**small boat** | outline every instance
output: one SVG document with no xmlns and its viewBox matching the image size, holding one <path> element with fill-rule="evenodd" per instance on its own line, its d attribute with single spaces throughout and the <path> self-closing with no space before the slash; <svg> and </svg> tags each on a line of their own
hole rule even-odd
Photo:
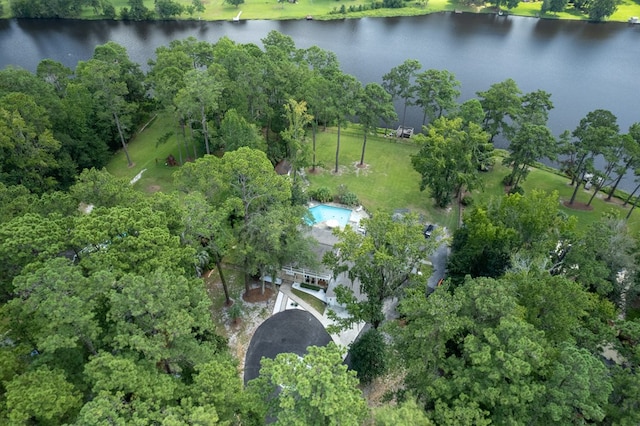
<svg viewBox="0 0 640 426">
<path fill-rule="evenodd" d="M 313 19 L 312 15 L 307 15 L 305 19 L 308 21 L 313 20 Z"/>
</svg>

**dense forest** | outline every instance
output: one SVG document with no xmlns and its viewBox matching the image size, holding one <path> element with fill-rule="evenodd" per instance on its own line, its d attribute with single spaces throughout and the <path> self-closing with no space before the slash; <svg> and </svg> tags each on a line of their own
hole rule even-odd
<svg viewBox="0 0 640 426">
<path fill-rule="evenodd" d="M 50 60 L 42 60 L 35 74 L 15 67 L 0 71 L 0 325 L 0 417 L 5 424 L 81 425 L 134 424 L 264 424 L 267 418 L 279 424 L 391 425 L 582 424 L 631 425 L 640 423 L 640 320 L 626 315 L 638 296 L 637 241 L 620 216 L 610 213 L 588 227 L 560 213 L 558 194 L 521 190 L 531 165 L 543 158 L 560 158 L 576 192 L 589 174 L 596 193 L 606 187 L 611 197 L 626 170 L 640 170 L 640 123 L 622 132 L 612 112 L 596 109 L 557 139 L 546 126 L 552 95 L 542 91 L 523 94 L 512 79 L 496 84 L 460 105 L 459 82 L 446 70 L 425 70 L 419 62 L 409 59 L 382 76 L 383 84 L 363 84 L 341 71 L 334 53 L 317 48 L 297 49 L 292 39 L 274 31 L 263 40 L 263 47 L 221 39 L 214 45 L 191 38 L 158 48 L 146 75 L 121 46 L 111 42 L 96 48 L 93 57 L 72 70 Z M 424 131 L 414 137 L 420 148 L 410 160 L 436 205 L 445 207 L 479 185 L 478 174 L 495 163 L 492 139 L 499 135 L 512 142 L 504 162 L 512 171 L 503 179 L 510 192 L 501 198 L 467 207 L 462 225 L 453 233 L 447 280 L 427 297 L 424 278 L 406 279 L 433 248 L 435 238 L 425 243 L 417 217 L 394 220 L 385 212 L 374 213 L 363 236 L 349 228 L 337 233 L 340 251 L 325 256 L 325 266 L 358 279 L 366 300 L 356 300 L 346 287 L 338 296 L 352 314 L 336 327 L 363 320 L 373 327 L 351 346 L 354 371 L 342 364 L 343 347 L 310 348 L 304 358 L 285 354 L 264 362 L 260 377 L 244 387 L 225 338 L 211 320 L 211 302 L 200 277 L 204 270 L 218 268 L 224 285 L 223 264 L 234 264 L 244 272 L 246 290 L 251 288 L 253 275 L 272 274 L 284 265 L 311 262 L 313 241 L 305 234 L 308 193 L 299 171 L 315 167 L 315 135 L 326 126 L 337 126 L 336 170 L 340 151 L 340 129 L 355 119 L 361 124 L 363 162 L 368 134 L 375 133 L 380 122 L 404 121 L 406 107 L 416 105 L 424 111 Z M 130 165 L 135 162 L 126 149 L 133 134 L 159 112 L 171 119 L 175 130 L 162 138 L 176 144 L 175 192 L 144 194 L 103 169 L 113 152 L 123 150 Z M 387 373 L 403 379 L 387 393 L 384 407 L 368 408 L 360 387 Z M 384 317 L 382 306 L 391 298 L 399 298 L 397 318 Z M 277 175 L 273 167 L 284 159 L 294 166 L 292 177 Z M 593 168 L 594 157 L 602 155 L 607 162 L 603 171 Z"/>
</svg>

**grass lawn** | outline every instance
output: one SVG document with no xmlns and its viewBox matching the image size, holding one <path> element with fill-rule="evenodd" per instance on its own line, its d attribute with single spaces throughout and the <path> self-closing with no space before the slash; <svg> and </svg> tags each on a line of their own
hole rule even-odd
<svg viewBox="0 0 640 426">
<path fill-rule="evenodd" d="M 292 288 L 292 293 L 307 303 L 315 310 L 321 315 L 323 315 L 326 307 L 324 303 L 317 298 L 312 295 L 302 291 Z"/>
<path fill-rule="evenodd" d="M 115 176 L 129 180 L 133 178 L 142 171 L 142 177 L 135 183 L 136 187 L 145 192 L 151 193 L 157 191 L 170 192 L 174 189 L 172 175 L 176 169 L 165 164 L 166 159 L 171 153 L 177 161 L 179 157 L 177 143 L 176 130 L 173 119 L 163 114 L 159 114 L 152 123 L 134 136 L 128 145 L 129 154 L 134 164 L 132 167 L 128 167 L 124 151 L 120 150 L 112 159 L 107 166 L 107 170 Z M 175 133 L 165 143 L 158 145 L 158 140 L 167 133 L 172 131 Z"/>
<path fill-rule="evenodd" d="M 202 13 L 195 13 L 192 17 L 185 13 L 180 18 L 212 21 L 221 20 L 231 20 L 242 10 L 241 20 L 253 19 L 272 20 L 303 19 L 310 14 L 315 19 L 334 19 L 372 17 L 414 16 L 438 12 L 458 10 L 475 13 L 495 13 L 495 8 L 489 5 L 479 6 L 468 6 L 454 0 L 414 0 L 405 2 L 405 7 L 396 9 L 381 9 L 357 11 L 358 7 L 371 6 L 371 0 L 297 0 L 294 4 L 288 1 L 268 0 L 247 0 L 237 7 L 220 0 L 203 0 L 206 10 Z M 616 12 L 607 20 L 626 22 L 631 16 L 640 16 L 640 3 L 633 0 L 621 0 Z M 518 6 L 507 13 L 514 15 L 536 17 L 540 16 L 542 1 L 521 1 Z M 549 13 L 542 15 L 543 18 L 554 19 L 586 20 L 587 16 L 569 6 L 565 11 L 557 14 Z M 123 7 L 130 7 L 127 0 L 110 0 L 118 14 Z M 93 7 L 85 7 L 81 17 L 85 19 L 101 19 L 94 15 Z M 0 0 L 0 4 L 4 5 L 4 17 L 9 17 L 10 9 L 10 0 Z M 144 0 L 145 7 L 154 10 L 154 0 Z M 192 0 L 175 0 L 184 6 L 191 5 Z M 344 5 L 347 10 L 345 14 L 336 13 Z M 352 12 L 347 11 L 351 8 Z"/>
<path fill-rule="evenodd" d="M 338 186 L 343 185 L 356 194 L 363 205 L 368 211 L 383 210 L 392 213 L 394 209 L 407 208 L 419 214 L 423 214 L 428 220 L 450 227 L 455 225 L 457 214 L 451 209 L 440 209 L 435 207 L 427 192 L 420 192 L 419 187 L 420 176 L 411 166 L 410 155 L 418 151 L 418 147 L 405 139 L 399 144 L 395 138 L 368 137 L 364 168 L 357 167 L 361 153 L 363 137 L 356 127 L 342 131 L 338 174 L 334 174 L 336 145 L 337 141 L 337 129 L 330 129 L 317 135 L 317 160 L 322 166 L 319 173 L 307 175 L 312 188 L 326 187 L 335 193 Z"/>
<path fill-rule="evenodd" d="M 622 207 L 621 199 L 613 198 L 611 203 L 603 201 L 607 194 L 598 194 L 591 204 L 593 210 L 582 210 L 566 207 L 563 203 L 569 201 L 574 190 L 574 186 L 569 186 L 570 180 L 564 176 L 539 169 L 532 169 L 526 180 L 522 185 L 526 193 L 535 190 L 543 190 L 547 192 L 558 191 L 561 203 L 560 210 L 569 215 L 577 216 L 579 227 L 584 227 L 593 222 L 597 221 L 604 213 L 612 210 L 617 212 L 621 217 L 625 218 L 630 207 Z M 501 183 L 502 178 L 509 173 L 507 168 L 501 164 L 501 158 L 497 158 L 492 173 L 483 174 L 484 190 L 475 190 L 473 196 L 474 200 L 485 201 L 492 197 L 504 195 L 504 188 Z M 637 234 L 640 230 L 640 210 L 637 214 L 635 210 L 628 222 L 630 232 Z M 577 193 L 576 202 L 587 203 L 594 191 L 585 191 L 582 186 Z"/>
<path fill-rule="evenodd" d="M 325 186 L 335 193 L 339 185 L 343 185 L 356 194 L 365 208 L 370 211 L 383 210 L 389 212 L 399 208 L 408 208 L 417 213 L 424 215 L 426 220 L 451 228 L 456 229 L 458 213 L 456 208 L 440 209 L 435 206 L 427 191 L 419 191 L 419 175 L 411 166 L 410 155 L 418 151 L 418 147 L 408 140 L 398 141 L 394 138 L 368 137 L 364 168 L 357 167 L 360 157 L 363 137 L 356 125 L 342 131 L 338 174 L 333 174 L 338 129 L 332 128 L 317 134 L 317 159 L 321 166 L 316 174 L 306 174 L 311 188 Z M 129 169 L 122 151 L 115 155 L 106 168 L 115 175 L 130 180 L 144 169 L 141 179 L 135 184 L 140 190 L 149 193 L 157 191 L 171 192 L 174 188 L 172 175 L 176 167 L 165 166 L 164 159 L 171 153 L 177 158 L 176 136 L 172 136 L 166 143 L 157 146 L 157 141 L 166 133 L 173 130 L 173 120 L 160 114 L 153 122 L 135 136 L 129 144 L 129 152 L 135 165 Z M 569 200 L 573 190 L 566 177 L 534 168 L 523 185 L 526 192 L 535 189 L 550 191 L 557 190 L 562 200 Z M 497 158 L 492 172 L 482 174 L 483 185 L 472 193 L 475 202 L 485 202 L 491 197 L 503 196 L 504 190 L 500 180 L 509 172 L 501 163 L 501 158 Z M 603 213 L 611 209 L 616 210 L 624 217 L 629 209 L 620 207 L 620 199 L 608 204 L 597 196 L 592 205 L 594 210 L 586 211 L 571 209 L 561 205 L 561 210 L 577 217 L 582 226 L 597 220 Z M 640 233 L 640 209 L 631 216 L 628 223 L 631 232 Z M 577 201 L 586 203 L 592 193 L 579 189 Z"/>
</svg>

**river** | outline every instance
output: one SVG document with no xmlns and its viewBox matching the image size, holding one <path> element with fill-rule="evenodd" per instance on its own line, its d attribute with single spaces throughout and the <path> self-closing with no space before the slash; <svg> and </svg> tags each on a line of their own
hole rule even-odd
<svg viewBox="0 0 640 426">
<path fill-rule="evenodd" d="M 112 40 L 126 47 L 131 58 L 146 68 L 147 59 L 153 58 L 156 47 L 190 36 L 214 43 L 224 35 L 239 43 L 255 43 L 261 47 L 261 40 L 272 30 L 277 30 L 292 37 L 300 49 L 315 45 L 336 52 L 344 71 L 354 75 L 364 83 L 381 81 L 382 75 L 409 58 L 420 60 L 424 68 L 449 69 L 462 84 L 461 101 L 474 97 L 476 92 L 485 90 L 492 84 L 513 77 L 523 92 L 541 89 L 551 93 L 555 108 L 550 115 L 549 126 L 556 135 L 567 129 L 573 130 L 588 111 L 607 108 L 616 115 L 623 133 L 633 122 L 640 122 L 640 26 L 621 23 L 596 24 L 579 21 L 561 21 L 509 16 L 443 13 L 417 17 L 352 19 L 328 21 L 243 21 L 239 23 L 191 21 L 140 22 L 53 20 L 0 20 L 0 69 L 11 64 L 33 71 L 41 59 L 52 58 L 74 69 L 78 61 L 90 58 L 95 46 Z M 419 128 L 423 116 L 417 108 L 411 108 L 407 115 L 407 124 Z M 625 187 L 629 188 L 630 182 L 628 178 Z"/>
</svg>

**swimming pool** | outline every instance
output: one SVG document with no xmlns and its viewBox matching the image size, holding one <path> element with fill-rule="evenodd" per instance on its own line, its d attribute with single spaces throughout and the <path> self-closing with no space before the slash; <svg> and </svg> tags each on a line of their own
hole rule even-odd
<svg viewBox="0 0 640 426">
<path fill-rule="evenodd" d="M 352 210 L 344 208 L 336 207 L 322 204 L 310 208 L 309 210 L 312 214 L 314 219 L 311 225 L 318 223 L 323 222 L 330 220 L 337 220 L 340 226 L 340 227 L 344 227 L 348 224 Z"/>
</svg>

